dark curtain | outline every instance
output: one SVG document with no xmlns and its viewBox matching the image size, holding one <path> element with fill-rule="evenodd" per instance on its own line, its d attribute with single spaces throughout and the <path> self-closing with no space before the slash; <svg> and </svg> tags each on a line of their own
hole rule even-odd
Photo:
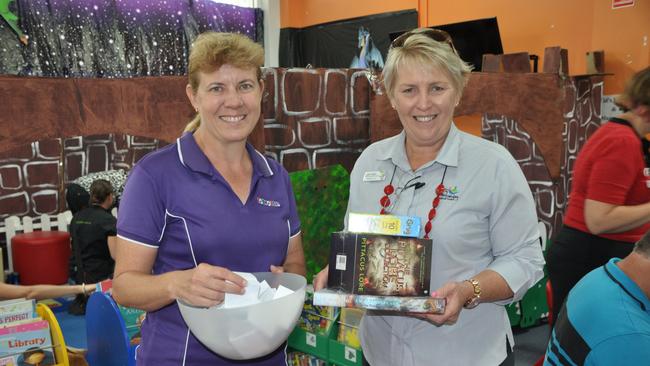
<svg viewBox="0 0 650 366">
<path fill-rule="evenodd" d="M 282 28 L 280 35 L 280 50 L 279 61 L 280 67 L 304 67 L 308 65 L 325 68 L 374 67 L 382 68 L 390 43 L 389 35 L 395 32 L 417 28 L 417 10 L 407 10 L 397 12 L 380 14 L 317 25 L 304 28 Z M 355 57 L 362 60 L 361 64 L 351 65 Z M 366 37 L 362 43 L 360 39 Z"/>
<path fill-rule="evenodd" d="M 6 20 L 0 19 L 0 74 L 61 77 L 127 77 L 157 75 L 185 75 L 189 46 L 198 34 L 207 30 L 242 33 L 263 44 L 263 16 L 261 10 L 217 3 L 209 0 L 170 0 L 164 1 L 132 0 L 24 0 L 10 3 L 10 11 L 19 16 L 18 24 L 23 33 L 29 36 L 28 46 L 21 44 L 17 35 Z"/>
<path fill-rule="evenodd" d="M 280 47 L 279 54 L 279 65 L 282 67 L 303 67 L 303 56 L 300 48 L 301 44 L 301 28 L 282 28 L 280 32 L 279 47 Z"/>
</svg>

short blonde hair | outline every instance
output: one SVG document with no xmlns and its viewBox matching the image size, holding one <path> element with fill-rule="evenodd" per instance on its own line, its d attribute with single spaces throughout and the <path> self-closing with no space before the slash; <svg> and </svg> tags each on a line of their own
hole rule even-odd
<svg viewBox="0 0 650 366">
<path fill-rule="evenodd" d="M 191 48 L 188 65 L 189 84 L 195 94 L 197 92 L 200 81 L 200 73 L 210 73 L 227 64 L 243 69 L 247 69 L 252 68 L 256 70 L 258 80 L 262 80 L 262 72 L 261 68 L 264 63 L 264 52 L 263 47 L 244 35 L 233 33 L 222 33 L 210 31 L 200 34 L 193 43 Z M 200 125 L 200 116 L 197 114 L 194 118 L 185 128 L 185 132 L 189 131 L 193 133 Z"/>
<path fill-rule="evenodd" d="M 451 42 L 451 39 L 445 32 L 428 28 L 418 28 L 402 36 L 403 39 L 397 38 L 389 50 L 387 58 L 382 74 L 384 84 L 389 96 L 393 96 L 397 74 L 399 67 L 408 63 L 413 63 L 432 66 L 441 69 L 449 76 L 459 97 L 462 93 L 472 69 L 472 66 L 462 60 L 458 55 Z M 438 41 L 428 36 L 428 32 L 434 32 L 438 34 L 444 34 L 448 38 L 444 41 Z M 399 40 L 399 45 L 394 44 Z"/>
</svg>

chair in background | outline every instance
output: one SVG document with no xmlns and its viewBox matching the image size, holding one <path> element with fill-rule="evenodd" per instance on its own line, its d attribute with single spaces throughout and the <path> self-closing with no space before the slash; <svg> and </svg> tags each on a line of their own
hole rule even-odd
<svg viewBox="0 0 650 366">
<path fill-rule="evenodd" d="M 48 306 L 41 304 L 37 304 L 36 309 L 36 313 L 44 320 L 48 321 L 50 329 L 50 332 L 54 354 L 56 359 L 56 364 L 53 366 L 70 366 L 66 345 L 60 326 L 54 314 Z"/>
<path fill-rule="evenodd" d="M 88 351 L 86 357 L 89 364 L 93 366 L 113 366 L 118 365 L 135 366 L 135 352 L 136 346 L 131 345 L 124 320 L 116 303 L 107 293 L 96 292 L 91 295 L 87 304 L 86 313 L 86 324 Z"/>
<path fill-rule="evenodd" d="M 72 218 L 72 214 L 70 211 L 66 211 L 52 216 L 44 214 L 34 218 L 27 216 L 22 217 L 22 219 L 16 216 L 10 216 L 4 219 L 4 226 L 0 228 L 0 234 L 4 233 L 5 235 L 7 246 L 7 261 L 8 263 L 7 272 L 14 272 L 11 239 L 18 233 L 29 233 L 39 229 L 43 231 L 55 230 L 67 232 L 69 224 Z"/>
</svg>

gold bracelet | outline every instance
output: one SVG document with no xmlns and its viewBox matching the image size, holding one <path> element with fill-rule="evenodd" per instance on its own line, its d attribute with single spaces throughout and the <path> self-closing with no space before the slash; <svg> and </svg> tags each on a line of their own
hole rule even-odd
<svg viewBox="0 0 650 366">
<path fill-rule="evenodd" d="M 85 282 L 83 282 L 82 285 L 82 293 L 85 297 L 86 295 Z"/>
</svg>

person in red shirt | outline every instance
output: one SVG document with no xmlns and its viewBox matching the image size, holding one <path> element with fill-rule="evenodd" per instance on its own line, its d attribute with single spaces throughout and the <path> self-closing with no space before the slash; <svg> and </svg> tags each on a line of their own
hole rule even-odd
<svg viewBox="0 0 650 366">
<path fill-rule="evenodd" d="M 617 102 L 625 112 L 604 124 L 590 137 L 578 155 L 573 172 L 573 180 L 563 226 L 549 250 L 547 266 L 553 292 L 553 319 L 556 319 L 563 303 L 572 287 L 587 273 L 604 264 L 613 257 L 623 258 L 631 252 L 635 243 L 650 229 L 650 160 L 646 137 L 650 132 L 650 67 L 635 74 Z"/>
</svg>

